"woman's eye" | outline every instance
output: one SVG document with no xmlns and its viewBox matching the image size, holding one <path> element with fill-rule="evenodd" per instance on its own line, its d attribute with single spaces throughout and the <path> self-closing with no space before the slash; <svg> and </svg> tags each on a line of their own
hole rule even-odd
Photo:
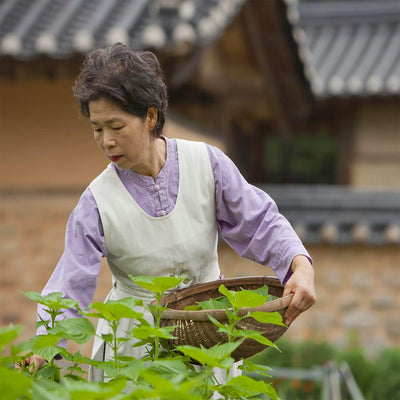
<svg viewBox="0 0 400 400">
<path fill-rule="evenodd" d="M 99 133 L 103 130 L 100 128 L 95 128 L 94 131 L 98 133 Z"/>
<path fill-rule="evenodd" d="M 112 127 L 113 130 L 119 130 L 123 128 L 123 126 L 120 126 L 116 127 Z"/>
</svg>

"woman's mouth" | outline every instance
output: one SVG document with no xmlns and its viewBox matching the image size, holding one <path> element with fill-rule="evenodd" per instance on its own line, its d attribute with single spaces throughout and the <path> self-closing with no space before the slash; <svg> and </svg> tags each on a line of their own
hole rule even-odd
<svg viewBox="0 0 400 400">
<path fill-rule="evenodd" d="M 109 158 L 110 158 L 112 162 L 116 162 L 120 160 L 122 157 L 122 155 L 112 155 L 114 156 L 109 156 Z"/>
</svg>

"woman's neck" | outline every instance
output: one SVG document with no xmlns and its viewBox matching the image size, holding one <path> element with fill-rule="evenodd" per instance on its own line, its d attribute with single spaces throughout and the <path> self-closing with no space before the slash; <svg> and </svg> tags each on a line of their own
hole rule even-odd
<svg viewBox="0 0 400 400">
<path fill-rule="evenodd" d="M 166 141 L 163 137 L 159 137 L 154 139 L 150 144 L 149 148 L 148 163 L 144 166 L 139 168 L 131 169 L 136 173 L 147 176 L 151 176 L 154 180 L 157 177 L 161 170 L 164 166 L 166 162 L 167 156 L 167 146 Z"/>
</svg>

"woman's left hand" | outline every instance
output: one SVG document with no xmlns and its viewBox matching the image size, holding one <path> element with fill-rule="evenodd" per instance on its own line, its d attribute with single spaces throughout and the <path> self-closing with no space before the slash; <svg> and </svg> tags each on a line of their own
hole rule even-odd
<svg viewBox="0 0 400 400">
<path fill-rule="evenodd" d="M 293 297 L 284 316 L 284 323 L 288 326 L 303 312 L 312 306 L 316 300 L 316 294 L 314 284 L 314 270 L 308 258 L 303 255 L 298 255 L 293 260 L 290 268 L 293 273 L 286 283 L 284 289 L 283 296 L 293 294 Z"/>
</svg>

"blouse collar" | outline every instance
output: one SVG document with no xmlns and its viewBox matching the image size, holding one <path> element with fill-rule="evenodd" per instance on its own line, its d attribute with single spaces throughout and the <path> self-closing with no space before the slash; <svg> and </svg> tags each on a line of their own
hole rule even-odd
<svg viewBox="0 0 400 400">
<path fill-rule="evenodd" d="M 164 165 L 155 179 L 150 176 L 142 175 L 136 172 L 129 169 L 122 170 L 117 168 L 115 164 L 112 164 L 113 167 L 122 181 L 130 181 L 138 185 L 146 187 L 153 186 L 155 182 L 159 182 L 161 180 L 167 181 L 167 177 L 172 167 L 173 161 L 176 157 L 176 147 L 173 146 L 172 140 L 169 139 L 163 136 L 160 137 L 166 141 L 167 154 L 166 161 Z"/>
</svg>

